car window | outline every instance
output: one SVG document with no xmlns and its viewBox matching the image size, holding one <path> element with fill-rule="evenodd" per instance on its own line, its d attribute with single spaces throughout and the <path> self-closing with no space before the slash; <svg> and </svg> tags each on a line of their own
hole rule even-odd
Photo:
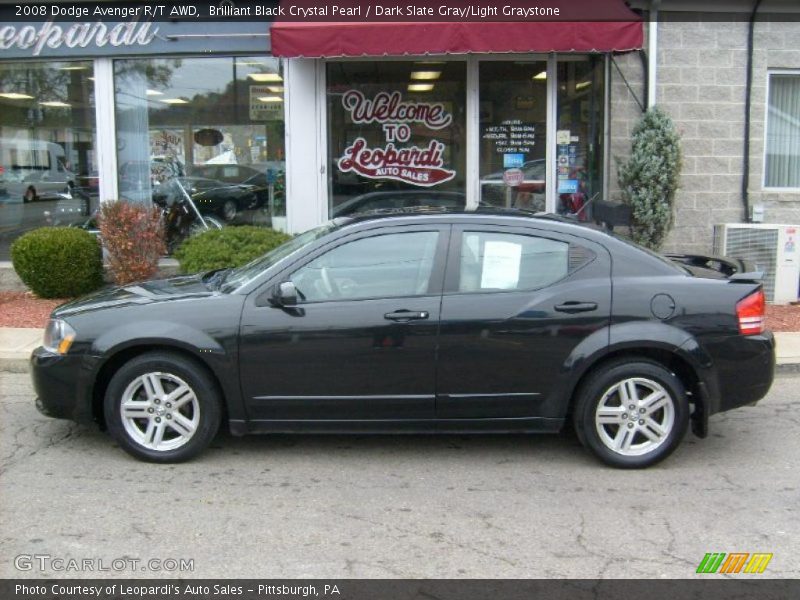
<svg viewBox="0 0 800 600">
<path fill-rule="evenodd" d="M 428 293 L 438 238 L 438 232 L 406 232 L 363 238 L 338 246 L 309 263 L 290 276 L 304 302 L 412 296 Z"/>
<path fill-rule="evenodd" d="M 569 273 L 569 243 L 535 236 L 490 232 L 464 232 L 462 236 L 459 292 L 471 292 L 505 290 L 527 290 L 540 288 L 560 280 Z"/>
</svg>

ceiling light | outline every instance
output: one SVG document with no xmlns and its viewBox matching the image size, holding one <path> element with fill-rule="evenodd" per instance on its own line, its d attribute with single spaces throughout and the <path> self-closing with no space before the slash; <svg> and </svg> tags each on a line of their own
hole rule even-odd
<svg viewBox="0 0 800 600">
<path fill-rule="evenodd" d="M 283 102 L 283 98 L 279 96 L 263 96 L 257 98 L 259 101 L 267 103 L 272 103 Z"/>
<path fill-rule="evenodd" d="M 160 100 L 160 101 L 167 104 L 172 104 L 176 105 L 181 104 L 188 104 L 189 102 L 188 100 L 181 98 L 167 98 Z"/>
<path fill-rule="evenodd" d="M 263 67 L 265 63 L 263 62 L 265 61 L 249 60 L 239 60 L 235 62 L 237 65 L 246 66 L 254 66 Z"/>
<path fill-rule="evenodd" d="M 541 71 L 541 72 L 534 76 L 533 77 L 534 80 L 545 80 L 547 77 L 547 72 L 545 71 Z"/>
<path fill-rule="evenodd" d="M 5 93 L 0 93 L 0 97 L 8 99 L 17 100 L 24 100 L 22 99 L 29 100 L 34 98 L 34 97 L 26 94 L 11 92 Z"/>
<path fill-rule="evenodd" d="M 70 108 L 71 106 L 70 104 L 59 101 L 42 101 L 38 103 L 43 106 L 49 107 L 60 108 Z"/>
<path fill-rule="evenodd" d="M 76 71 L 85 70 L 89 68 L 88 66 L 84 65 L 82 66 L 70 66 L 58 67 L 58 70 L 67 71 Z"/>
<path fill-rule="evenodd" d="M 407 88 L 409 92 L 423 92 L 432 91 L 434 88 L 434 84 L 423 84 L 417 83 L 415 84 L 409 84 Z"/>
<path fill-rule="evenodd" d="M 247 76 L 257 82 L 282 82 L 283 78 L 279 74 L 275 73 L 252 73 Z"/>
<path fill-rule="evenodd" d="M 437 80 L 441 75 L 441 71 L 412 71 L 409 77 L 413 80 Z"/>
<path fill-rule="evenodd" d="M 580 90 L 592 85 L 592 81 L 584 81 L 576 84 L 575 88 L 577 89 L 575 90 Z"/>
<path fill-rule="evenodd" d="M 284 91 L 284 86 L 267 86 L 266 88 L 269 92 L 276 93 L 283 93 Z"/>
<path fill-rule="evenodd" d="M 149 96 L 158 96 L 163 95 L 163 93 L 159 91 L 151 89 L 147 89 L 146 91 L 146 95 Z"/>
</svg>

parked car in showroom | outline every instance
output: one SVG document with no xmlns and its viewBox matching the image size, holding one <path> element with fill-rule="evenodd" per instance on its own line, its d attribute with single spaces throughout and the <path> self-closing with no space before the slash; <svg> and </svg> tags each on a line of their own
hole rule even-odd
<svg viewBox="0 0 800 600">
<path fill-rule="evenodd" d="M 216 215 L 228 222 L 233 222 L 243 211 L 255 209 L 262 204 L 253 186 L 230 184 L 216 180 L 199 177 L 177 177 L 171 179 L 160 186 L 159 190 L 153 194 L 153 200 L 159 204 L 171 204 L 175 199 L 183 196 L 184 192 L 188 193 L 199 211 L 204 215 Z"/>
<path fill-rule="evenodd" d="M 56 308 L 47 327 L 43 346 L 32 352 L 31 364 L 38 409 L 49 416 L 101 423 L 132 456 L 159 463 L 191 459 L 211 442 L 223 420 L 232 433 L 558 432 L 571 421 L 581 442 L 597 457 L 615 467 L 647 467 L 667 457 L 678 445 L 690 425 L 697 436 L 707 435 L 709 415 L 758 402 L 771 387 L 775 360 L 773 335 L 765 329 L 763 287 L 753 273 L 726 274 L 698 266 L 677 264 L 622 239 L 555 217 L 536 217 L 524 212 L 482 209 L 472 213 L 442 210 L 439 214 L 389 211 L 372 215 L 339 218 L 306 232 L 243 267 L 106 289 Z"/>
</svg>

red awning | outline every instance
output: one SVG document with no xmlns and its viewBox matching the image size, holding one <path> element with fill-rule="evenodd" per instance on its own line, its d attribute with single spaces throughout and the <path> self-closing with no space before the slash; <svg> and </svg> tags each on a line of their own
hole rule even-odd
<svg viewBox="0 0 800 600">
<path fill-rule="evenodd" d="M 572 10 L 569 14 L 590 20 L 476 21 L 406 21 L 402 22 L 376 21 L 344 21 L 332 22 L 321 19 L 309 21 L 276 20 L 271 27 L 272 55 L 283 57 L 346 57 L 492 53 L 600 52 L 625 51 L 641 48 L 643 44 L 643 26 L 639 17 L 618 0 L 573 0 L 564 4 Z"/>
</svg>

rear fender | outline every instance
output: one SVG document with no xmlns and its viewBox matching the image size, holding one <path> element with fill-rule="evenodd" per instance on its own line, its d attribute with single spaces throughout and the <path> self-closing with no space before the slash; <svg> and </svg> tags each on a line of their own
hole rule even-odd
<svg viewBox="0 0 800 600">
<path fill-rule="evenodd" d="M 717 387 L 712 375 L 712 361 L 708 355 L 691 335 L 684 331 L 661 322 L 643 321 L 632 321 L 624 323 L 615 324 L 588 337 L 579 344 L 565 361 L 552 397 L 553 401 L 548 408 L 552 410 L 547 416 L 564 418 L 573 399 L 575 392 L 586 375 L 601 362 L 622 355 L 667 353 L 683 360 L 693 371 L 699 383 L 705 388 L 703 392 L 712 396 Z M 598 335 L 601 331 L 605 332 L 608 344 L 601 344 Z"/>
</svg>

